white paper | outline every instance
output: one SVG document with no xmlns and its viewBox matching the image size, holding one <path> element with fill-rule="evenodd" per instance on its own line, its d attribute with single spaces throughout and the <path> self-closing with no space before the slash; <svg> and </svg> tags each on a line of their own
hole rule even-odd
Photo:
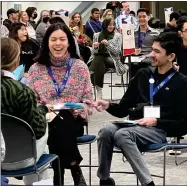
<svg viewBox="0 0 187 186">
<path fill-rule="evenodd" d="M 164 8 L 165 18 L 165 24 L 167 24 L 168 23 L 170 19 L 170 15 L 173 11 L 173 7 L 168 7 L 170 8 Z"/>
<path fill-rule="evenodd" d="M 155 118 L 160 118 L 160 107 L 158 106 L 144 106 L 144 118 L 154 117 Z"/>
</svg>

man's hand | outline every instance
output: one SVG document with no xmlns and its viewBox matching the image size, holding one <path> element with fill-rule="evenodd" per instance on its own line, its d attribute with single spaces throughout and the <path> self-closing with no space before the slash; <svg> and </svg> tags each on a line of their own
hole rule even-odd
<svg viewBox="0 0 187 186">
<path fill-rule="evenodd" d="M 95 107 L 97 111 L 99 111 L 100 112 L 109 108 L 109 102 L 107 101 L 102 100 L 98 100 L 98 101 L 93 102 L 93 107 Z"/>
<path fill-rule="evenodd" d="M 176 62 L 173 62 L 173 66 L 178 72 L 180 67 Z"/>
<path fill-rule="evenodd" d="M 135 121 L 140 125 L 145 126 L 146 126 L 150 127 L 158 125 L 157 124 L 157 119 L 155 118 L 143 118 Z"/>
<path fill-rule="evenodd" d="M 109 44 L 107 40 L 105 39 L 101 41 L 102 44 L 107 45 Z"/>
</svg>

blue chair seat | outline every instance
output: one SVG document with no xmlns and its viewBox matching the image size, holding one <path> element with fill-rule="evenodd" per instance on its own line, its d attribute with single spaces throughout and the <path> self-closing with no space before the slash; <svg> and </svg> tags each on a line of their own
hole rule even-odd
<svg viewBox="0 0 187 186">
<path fill-rule="evenodd" d="M 84 136 L 77 137 L 77 143 L 79 144 L 92 143 L 93 142 L 98 138 L 94 135 L 82 135 Z"/>
<path fill-rule="evenodd" d="M 160 151 L 164 149 L 168 150 L 175 149 L 180 149 L 187 148 L 187 143 L 163 143 L 161 144 L 150 144 L 143 147 L 143 151 L 145 152 L 152 151 L 156 152 L 154 151 Z"/>
<path fill-rule="evenodd" d="M 35 173 L 36 171 L 45 166 L 55 159 L 58 156 L 54 154 L 43 154 L 39 160 L 36 165 L 36 170 L 34 166 L 32 166 L 25 168 L 17 170 L 10 171 L 2 170 L 1 171 L 1 175 L 9 177 L 14 176 L 14 177 L 17 176 L 29 174 Z"/>
</svg>

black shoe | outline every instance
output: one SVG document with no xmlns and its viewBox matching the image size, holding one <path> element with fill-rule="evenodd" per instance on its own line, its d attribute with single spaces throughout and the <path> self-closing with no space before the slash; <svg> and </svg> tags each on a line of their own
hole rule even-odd
<svg viewBox="0 0 187 186">
<path fill-rule="evenodd" d="M 13 177 L 18 180 L 23 180 L 23 176 L 19 176 L 21 177 Z"/>
<path fill-rule="evenodd" d="M 77 186 L 87 186 L 86 182 L 82 173 L 82 171 L 79 165 L 74 165 L 76 166 L 72 166 L 71 169 L 71 173 L 74 181 L 74 185 Z"/>
<path fill-rule="evenodd" d="M 148 184 L 145 186 L 155 186 L 154 182 L 153 181 Z"/>
<path fill-rule="evenodd" d="M 113 178 L 109 178 L 106 180 L 101 180 L 100 178 L 100 186 L 115 186 L 115 182 Z"/>
</svg>

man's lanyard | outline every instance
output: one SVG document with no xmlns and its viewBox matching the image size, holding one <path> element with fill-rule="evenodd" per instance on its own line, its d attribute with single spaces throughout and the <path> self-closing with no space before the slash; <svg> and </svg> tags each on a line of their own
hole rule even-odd
<svg viewBox="0 0 187 186">
<path fill-rule="evenodd" d="M 143 32 L 138 31 L 138 48 L 141 48 L 142 47 L 143 39 L 145 38 L 147 31 L 145 33 Z"/>
<path fill-rule="evenodd" d="M 152 75 L 150 79 L 149 81 L 150 85 L 149 84 L 150 92 L 150 103 L 153 104 L 153 97 L 159 90 L 160 89 L 171 79 L 176 72 L 174 72 L 172 73 L 163 80 L 158 86 L 154 88 L 154 83 L 155 81 Z"/>
<path fill-rule="evenodd" d="M 56 92 L 56 96 L 59 97 L 60 97 L 60 95 L 63 91 L 67 83 L 70 73 L 71 67 L 72 67 L 72 63 L 73 61 L 71 57 L 68 62 L 68 64 L 66 69 L 66 73 L 64 77 L 64 81 L 63 79 L 61 87 L 59 86 L 54 77 L 53 74 L 52 70 L 50 66 L 46 67 L 49 75 L 51 78 L 53 82 Z"/>
</svg>

